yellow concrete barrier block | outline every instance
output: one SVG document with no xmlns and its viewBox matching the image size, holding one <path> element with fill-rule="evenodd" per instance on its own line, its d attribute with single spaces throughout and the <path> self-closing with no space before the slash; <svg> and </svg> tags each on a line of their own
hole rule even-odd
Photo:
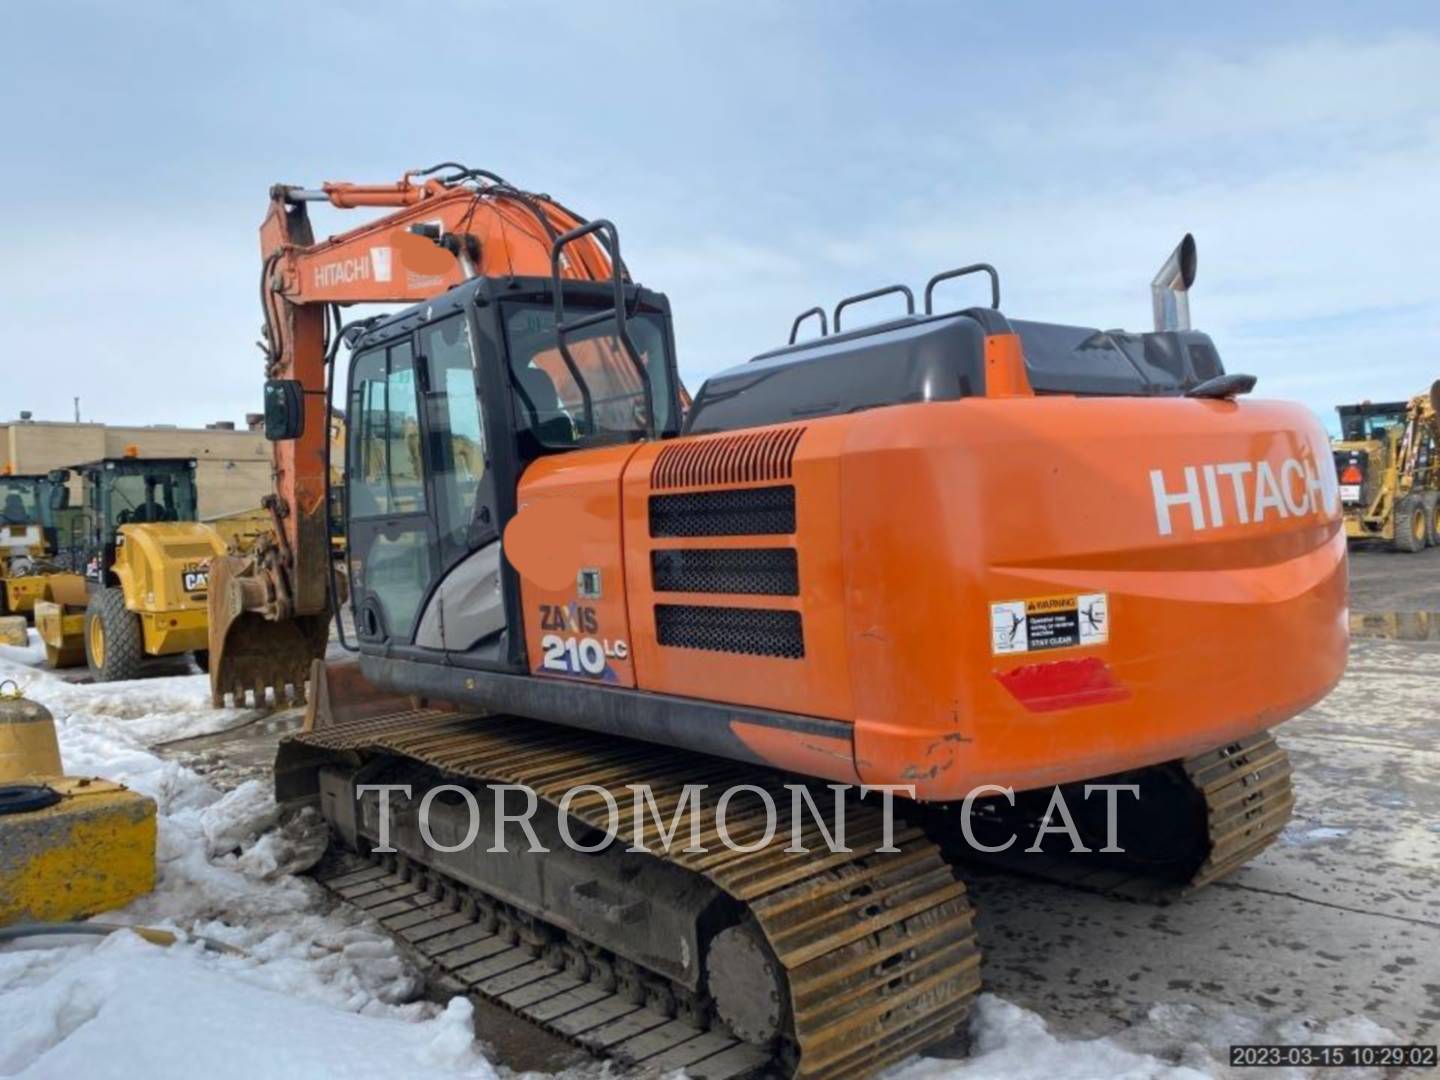
<svg viewBox="0 0 1440 1080">
<path fill-rule="evenodd" d="M 54 778 L 44 782 L 60 795 L 58 803 L 39 809 L 0 814 L 0 925 L 23 921 L 69 921 L 122 906 L 153 889 L 155 877 L 156 807 L 154 801 L 117 783 L 98 779 Z"/>
</svg>

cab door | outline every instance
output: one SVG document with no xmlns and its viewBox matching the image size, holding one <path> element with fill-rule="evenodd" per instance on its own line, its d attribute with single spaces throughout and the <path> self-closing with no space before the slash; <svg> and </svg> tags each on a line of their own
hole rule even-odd
<svg viewBox="0 0 1440 1080">
<path fill-rule="evenodd" d="M 507 627 L 502 588 L 500 535 L 483 402 L 477 384 L 474 352 L 465 315 L 459 312 L 421 327 L 416 336 L 423 376 L 423 415 L 426 439 L 424 456 L 437 539 L 436 572 L 417 626 L 415 644 L 419 647 L 498 658 L 499 634 Z"/>
<path fill-rule="evenodd" d="M 353 602 L 357 634 L 362 643 L 386 643 L 392 651 L 421 653 L 473 652 L 498 642 L 506 624 L 501 588 L 499 535 L 483 413 L 476 386 L 474 356 L 465 314 L 459 312 L 420 327 L 412 336 L 358 354 L 352 365 L 347 476 Z"/>
<path fill-rule="evenodd" d="M 410 337 L 361 352 L 352 362 L 349 397 L 350 437 L 347 459 L 347 498 L 350 510 L 348 543 L 351 560 L 352 598 L 357 637 L 363 642 L 410 643 L 435 567 L 436 530 L 431 515 L 422 457 L 423 437 L 420 413 L 420 378 Z"/>
</svg>

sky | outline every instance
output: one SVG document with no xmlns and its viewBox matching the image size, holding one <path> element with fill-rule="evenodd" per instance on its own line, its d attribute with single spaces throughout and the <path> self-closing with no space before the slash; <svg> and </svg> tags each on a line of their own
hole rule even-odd
<svg viewBox="0 0 1440 1080">
<path fill-rule="evenodd" d="M 39 419 L 71 419 L 76 395 L 85 420 L 196 425 L 258 410 L 261 380 L 258 229 L 273 182 L 394 181 L 404 170 L 456 159 L 618 223 L 631 272 L 672 300 L 681 372 L 688 384 L 783 342 L 800 310 L 894 281 L 918 287 L 937 270 L 984 260 L 1000 269 L 1003 310 L 1013 317 L 1148 330 L 1150 277 L 1187 229 L 1199 242 L 1192 322 L 1213 336 L 1229 369 L 1259 376 L 1257 395 L 1301 400 L 1328 420 L 1338 402 L 1411 396 L 1440 374 L 1440 8 L 1432 3 L 1123 4 L 854 2 L 566 4 L 435 0 L 422 7 L 344 3 L 87 4 L 58 1 L 8 11 L 0 179 L 8 212 L 0 222 L 0 294 L 6 334 L 0 422 L 27 408 Z M 366 212 L 315 210 L 319 234 L 353 228 Z"/>
</svg>

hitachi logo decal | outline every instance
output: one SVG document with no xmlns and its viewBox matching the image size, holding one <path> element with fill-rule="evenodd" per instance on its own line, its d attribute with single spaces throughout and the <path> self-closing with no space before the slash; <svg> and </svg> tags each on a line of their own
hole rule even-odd
<svg viewBox="0 0 1440 1080">
<path fill-rule="evenodd" d="M 327 288 L 339 285 L 371 280 L 382 283 L 390 281 L 392 274 L 391 250 L 388 246 L 369 249 L 368 256 L 356 256 L 317 266 L 314 270 L 314 287 Z"/>
<path fill-rule="evenodd" d="M 1272 515 L 1280 519 L 1315 514 L 1335 514 L 1338 489 L 1332 464 L 1318 469 L 1314 461 L 1287 458 L 1276 469 L 1268 460 L 1219 463 L 1183 467 L 1178 477 L 1169 478 L 1161 468 L 1150 471 L 1158 534 L 1171 536 L 1176 518 L 1183 521 L 1186 514 L 1194 531 L 1234 524 L 1259 524 Z"/>
</svg>

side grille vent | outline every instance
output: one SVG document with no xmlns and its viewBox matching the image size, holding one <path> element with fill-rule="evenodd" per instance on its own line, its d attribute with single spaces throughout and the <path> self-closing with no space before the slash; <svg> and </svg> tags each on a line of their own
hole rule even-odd
<svg viewBox="0 0 1440 1080">
<path fill-rule="evenodd" d="M 805 427 L 794 427 L 739 435 L 716 435 L 684 440 L 667 445 L 657 456 L 651 474 L 651 487 L 657 489 L 712 485 L 772 482 L 791 479 L 794 454 Z"/>
<path fill-rule="evenodd" d="M 652 551 L 652 578 L 656 592 L 678 592 L 792 596 L 799 595 L 797 555 L 793 548 L 765 548 L 759 549 L 678 549 Z"/>
<path fill-rule="evenodd" d="M 681 537 L 760 535 L 784 535 L 796 532 L 795 487 L 787 486 L 696 492 L 668 495 L 650 495 L 649 500 L 649 523 L 651 537 Z"/>
<path fill-rule="evenodd" d="M 654 607 L 659 645 L 758 656 L 799 659 L 805 655 L 801 615 L 796 611 L 688 605 L 659 604 Z"/>
</svg>

